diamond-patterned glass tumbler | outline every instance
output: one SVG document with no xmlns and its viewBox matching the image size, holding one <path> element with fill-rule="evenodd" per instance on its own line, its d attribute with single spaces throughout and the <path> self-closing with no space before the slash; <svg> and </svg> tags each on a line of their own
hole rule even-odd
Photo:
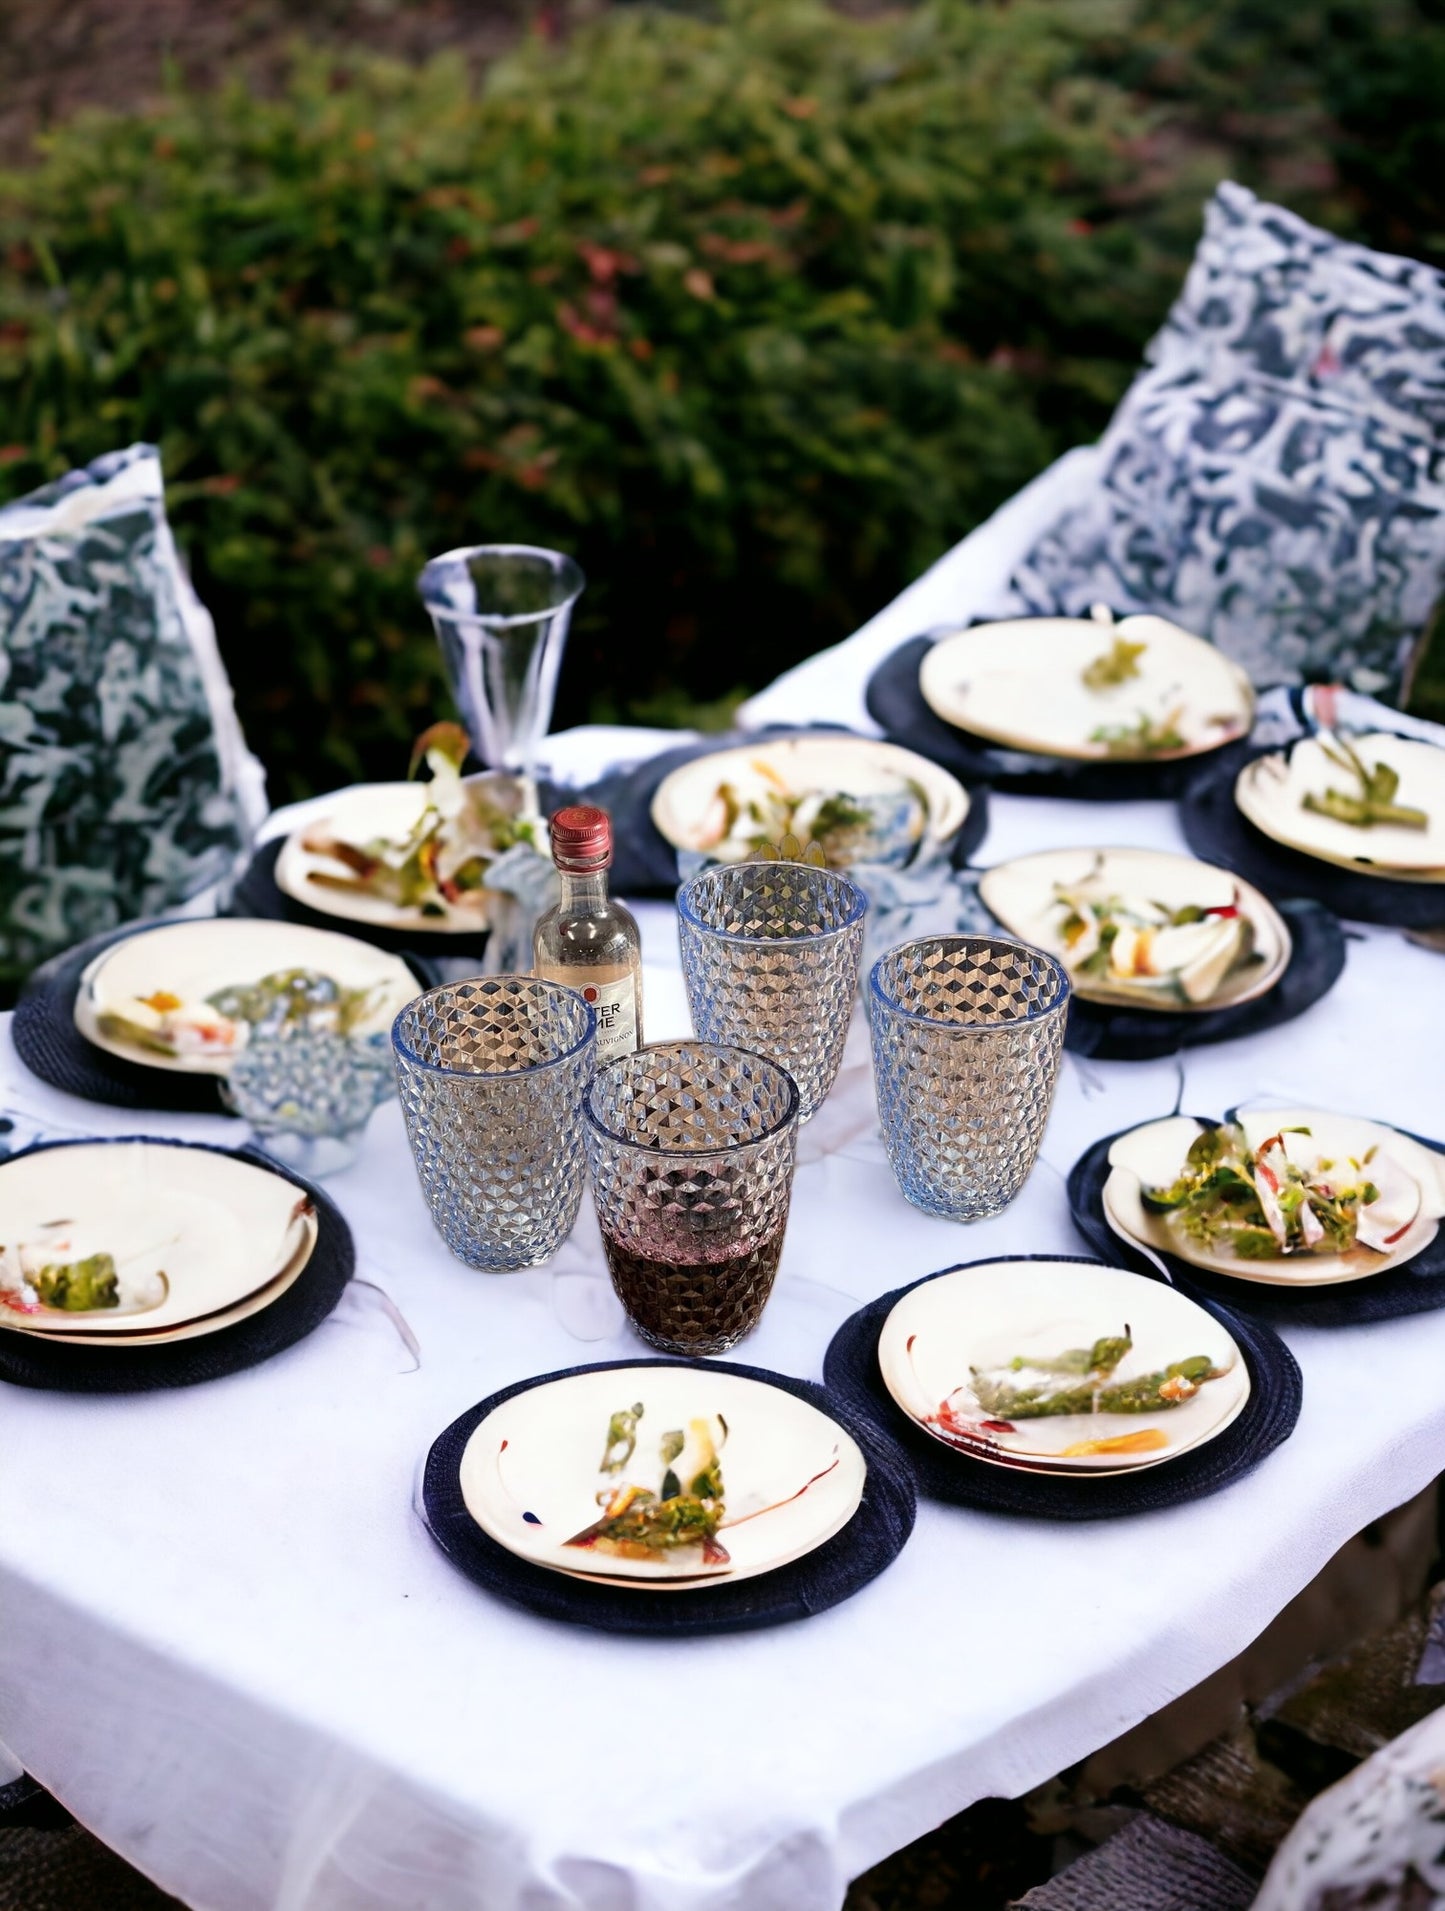
<svg viewBox="0 0 1445 1911">
<path fill-rule="evenodd" d="M 774 1283 L 787 1219 L 795 1160 L 799 1099 L 796 1085 L 784 1069 L 754 1052 L 700 1042 L 676 1042 L 649 1046 L 600 1069 L 585 1095 L 586 1144 L 595 1202 L 613 1285 L 637 1333 L 654 1347 L 673 1353 L 710 1354 L 728 1350 L 756 1324 Z"/>
<path fill-rule="evenodd" d="M 889 1160 L 900 1188 L 910 1202 L 934 1216 L 967 1221 L 998 1213 L 1016 1196 L 1034 1164 L 1053 1099 L 1071 989 L 1063 965 L 1042 951 L 1007 940 L 980 936 L 937 936 L 909 942 L 885 954 L 871 970 L 869 1008 L 878 1109 Z"/>
<path fill-rule="evenodd" d="M 694 1031 L 705 1041 L 737 1045 L 769 1057 L 794 1076 L 800 1096 L 800 1121 L 807 1121 L 830 1091 L 840 1066 L 857 986 L 867 899 L 847 876 L 807 864 L 768 860 L 709 867 L 684 884 L 678 897 L 680 947 Z"/>
<path fill-rule="evenodd" d="M 454 1255 L 476 1268 L 506 1270 L 538 1265 L 551 1257 L 573 1228 L 585 1177 L 581 1105 L 595 1062 L 595 1016 L 580 994 L 557 984 L 522 976 L 505 975 L 475 979 L 428 991 L 399 1012 L 392 1031 L 400 1097 L 417 1172 L 438 1229 Z"/>
</svg>

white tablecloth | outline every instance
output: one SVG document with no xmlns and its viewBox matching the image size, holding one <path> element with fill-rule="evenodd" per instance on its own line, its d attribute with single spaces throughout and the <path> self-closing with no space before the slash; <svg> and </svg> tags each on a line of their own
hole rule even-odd
<svg viewBox="0 0 1445 1911">
<path fill-rule="evenodd" d="M 1244 1647 L 1356 1529 L 1423 1487 L 1445 1464 L 1445 1315 L 1290 1337 L 1306 1379 L 1298 1433 L 1252 1476 L 1201 1504 L 1110 1526 L 1055 1526 L 921 1504 L 915 1535 L 895 1565 L 851 1602 L 799 1626 L 684 1645 L 611 1638 L 543 1623 L 492 1601 L 447 1565 L 414 1512 L 418 1469 L 432 1437 L 468 1405 L 517 1377 L 638 1352 L 606 1285 L 590 1215 L 551 1268 L 510 1276 L 478 1275 L 450 1259 L 431 1230 L 393 1103 L 375 1117 L 359 1164 L 329 1184 L 355 1231 L 363 1280 L 384 1289 L 421 1341 L 417 1371 L 374 1288 L 359 1285 L 311 1339 L 256 1371 L 184 1392 L 95 1400 L 0 1390 L 0 1737 L 86 1824 L 169 1890 L 204 1911 L 641 1911 L 829 1911 L 852 1875 L 982 1795 L 1018 1794 L 1173 1699 Z M 862 1046 L 805 1139 L 780 1279 L 761 1326 L 738 1358 L 816 1378 L 829 1334 L 858 1303 L 931 1269 L 997 1252 L 1081 1250 L 1066 1213 L 1062 1176 L 1092 1138 L 1176 1106 L 1208 1112 L 1253 1095 L 1334 1104 L 1441 1132 L 1441 960 L 1385 931 L 1363 931 L 1337 990 L 1297 1023 L 1253 1040 L 1147 1066 L 1066 1062 L 1040 1166 L 1007 1214 L 969 1229 L 922 1216 L 897 1194 L 880 1148 Z M 1063 842 L 1180 845 L 1171 809 L 996 800 L 984 861 Z M 150 1132 L 234 1139 L 220 1118 L 130 1118 L 49 1093 L 22 1071 L 4 1039 L 0 1079 L 15 1135 Z M 648 1035 L 687 1029 L 670 910 L 644 907 Z M 588 733 L 557 749 L 614 755 L 625 740 Z"/>
</svg>

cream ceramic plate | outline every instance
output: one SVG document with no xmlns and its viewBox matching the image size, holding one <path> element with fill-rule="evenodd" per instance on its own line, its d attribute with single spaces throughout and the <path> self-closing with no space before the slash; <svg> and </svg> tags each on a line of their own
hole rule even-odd
<svg viewBox="0 0 1445 1911">
<path fill-rule="evenodd" d="M 174 1072 L 225 1076 L 234 1053 L 161 1054 L 102 1024 L 104 1017 L 131 1014 L 134 1002 L 162 991 L 197 1006 L 221 988 L 251 984 L 282 970 L 300 967 L 330 978 L 347 990 L 366 990 L 372 1000 L 353 1031 L 361 1035 L 388 1030 L 397 1013 L 418 994 L 421 986 L 403 961 L 353 937 L 280 921 L 218 918 L 169 924 L 129 937 L 98 955 L 83 973 L 74 1008 L 75 1025 L 87 1041 L 125 1060 Z"/>
<path fill-rule="evenodd" d="M 979 625 L 939 639 L 923 657 L 919 688 L 932 710 L 945 721 L 1009 747 L 1070 759 L 1117 762 L 1156 762 L 1202 754 L 1248 732 L 1253 716 L 1254 694 L 1242 671 L 1213 646 L 1159 617 L 1137 615 L 1113 624 L 1092 619 L 1036 618 Z M 1142 716 L 1156 725 L 1171 717 L 1182 746 L 1138 753 L 1113 753 L 1092 735 L 1098 729 L 1136 726 Z M 1118 641 L 1145 645 L 1136 661 L 1137 675 L 1097 691 L 1085 685 L 1081 674 Z"/>
<path fill-rule="evenodd" d="M 986 870 L 979 884 L 979 896 L 1005 929 L 1023 941 L 1052 953 L 1066 964 L 1076 993 L 1088 1001 L 1177 1012 L 1204 1012 L 1242 1004 L 1262 996 L 1277 983 L 1289 963 L 1292 945 L 1287 927 L 1276 909 L 1259 891 L 1228 872 L 1182 855 L 1139 849 L 1084 849 L 1042 851 Z M 1257 961 L 1226 974 L 1202 999 L 1188 1000 L 1167 977 L 1131 983 L 1121 978 L 1101 978 L 1077 971 L 1061 927 L 1068 910 L 1057 899 L 1056 888 L 1076 885 L 1097 871 L 1102 893 L 1147 900 L 1173 911 L 1187 906 L 1236 907 L 1252 926 Z M 1218 966 L 1207 951 L 1193 973 L 1202 986 L 1204 965 Z"/>
<path fill-rule="evenodd" d="M 865 1457 L 845 1430 L 796 1396 L 720 1367 L 711 1370 L 641 1366 L 586 1373 L 542 1383 L 499 1405 L 474 1431 L 461 1458 L 460 1483 L 467 1511 L 490 1536 L 521 1558 L 575 1576 L 677 1590 L 760 1575 L 812 1551 L 840 1531 L 858 1508 L 866 1477 Z M 730 1557 L 728 1563 L 705 1565 L 699 1548 L 680 1549 L 668 1560 L 628 1560 L 565 1544 L 599 1520 L 598 1491 L 625 1482 L 659 1492 L 665 1469 L 660 1450 L 663 1434 L 720 1415 L 728 1430 L 719 1454 L 727 1510 L 718 1538 Z M 616 1477 L 599 1472 L 612 1416 L 641 1402 L 634 1455 Z"/>
<path fill-rule="evenodd" d="M 706 756 L 680 766 L 663 779 L 654 796 L 650 814 L 661 836 L 675 847 L 734 861 L 751 852 L 749 847 L 718 843 L 723 822 L 720 786 L 729 782 L 743 795 L 757 794 L 760 799 L 824 797 L 835 794 L 882 800 L 876 846 L 865 850 L 866 859 L 898 861 L 915 853 L 915 845 L 924 838 L 936 847 L 952 838 L 968 816 L 969 796 L 955 778 L 923 757 L 891 744 L 859 736 L 811 734 L 771 739 Z M 883 815 L 888 798 L 898 798 L 901 816 L 894 822 Z M 922 814 L 912 814 L 910 785 L 922 796 Z M 806 807 L 799 812 L 801 833 L 808 835 Z M 889 839 L 891 821 L 898 840 Z"/>
<path fill-rule="evenodd" d="M 1240 772 L 1235 788 L 1236 806 L 1255 828 L 1284 846 L 1335 865 L 1389 879 L 1445 884 L 1445 750 L 1426 743 L 1380 733 L 1350 738 L 1351 745 L 1368 767 L 1382 762 L 1399 773 L 1398 803 L 1426 811 L 1429 826 L 1421 831 L 1387 824 L 1358 828 L 1301 807 L 1306 793 L 1321 797 L 1331 788 L 1347 795 L 1358 793 L 1358 783 L 1328 756 L 1321 738 L 1303 738 L 1288 751 L 1257 758 Z"/>
<path fill-rule="evenodd" d="M 132 1348 L 173 1343 L 207 1336 L 257 1315 L 276 1302 L 294 1285 L 309 1264 L 316 1245 L 318 1226 L 314 1213 L 303 1217 L 299 1246 L 279 1275 L 252 1295 L 233 1306 L 171 1328 L 152 1331 L 143 1328 L 129 1329 L 105 1336 L 51 1332 L 43 1335 L 48 1343 Z M 5 1326 L 19 1332 L 30 1332 L 16 1321 L 6 1321 Z"/>
<path fill-rule="evenodd" d="M 258 1166 L 210 1150 L 146 1141 L 120 1141 L 45 1149 L 0 1164 L 0 1242 L 8 1253 L 24 1247 L 33 1266 L 69 1264 L 101 1253 L 112 1256 L 119 1276 L 121 1305 L 85 1313 L 53 1309 L 37 1315 L 0 1296 L 0 1323 L 40 1331 L 107 1336 L 137 1328 L 157 1331 L 213 1315 L 268 1287 L 302 1244 L 309 1203 L 295 1184 Z M 15 1292 L 7 1274 L 6 1296 Z"/>
<path fill-rule="evenodd" d="M 1092 1263 L 1015 1258 L 966 1266 L 916 1287 L 893 1307 L 880 1334 L 878 1357 L 884 1383 L 900 1408 L 931 1436 L 981 1459 L 1092 1474 L 1133 1471 L 1171 1459 L 1222 1432 L 1244 1408 L 1251 1385 L 1238 1345 L 1215 1318 L 1167 1284 Z M 1127 1329 L 1134 1343 L 1111 1374 L 1117 1384 L 1165 1370 L 1169 1365 L 1202 1355 L 1221 1373 L 1175 1407 L 1132 1413 L 1104 1411 L 1013 1420 L 984 1406 L 974 1391 L 973 1370 L 1002 1375 L 1002 1385 L 1046 1384 L 1030 1362 L 1055 1360 Z M 1138 1452 L 1077 1452 L 1083 1444 L 1151 1435 L 1160 1443 Z"/>
<path fill-rule="evenodd" d="M 490 927 L 485 906 L 451 908 L 443 915 L 425 914 L 420 907 L 402 907 L 375 895 L 336 889 L 312 880 L 313 875 L 345 876 L 352 873 L 341 863 L 307 849 L 303 839 L 329 835 L 357 845 L 378 839 L 405 840 L 428 807 L 428 784 L 418 781 L 393 783 L 357 785 L 336 793 L 326 814 L 309 821 L 286 837 L 275 866 L 274 879 L 283 893 L 323 914 L 374 927 L 420 929 L 432 934 L 478 934 Z"/>
<path fill-rule="evenodd" d="M 1166 1187 L 1179 1177 L 1189 1146 L 1204 1125 L 1189 1116 L 1173 1116 L 1133 1129 L 1113 1142 L 1109 1155 L 1111 1170 L 1103 1191 L 1104 1214 L 1116 1234 L 1214 1272 L 1259 1284 L 1322 1286 L 1367 1278 L 1410 1260 L 1434 1239 L 1445 1211 L 1445 1158 L 1384 1124 L 1314 1109 L 1277 1108 L 1241 1112 L 1238 1118 L 1252 1150 L 1282 1129 L 1308 1127 L 1311 1145 L 1327 1160 L 1361 1159 L 1372 1147 L 1390 1158 L 1409 1180 L 1398 1215 L 1404 1231 L 1387 1253 L 1359 1247 L 1347 1254 L 1296 1254 L 1273 1261 L 1240 1260 L 1228 1249 L 1202 1246 L 1183 1234 L 1167 1215 L 1146 1209 L 1141 1194 L 1145 1187 Z"/>
</svg>

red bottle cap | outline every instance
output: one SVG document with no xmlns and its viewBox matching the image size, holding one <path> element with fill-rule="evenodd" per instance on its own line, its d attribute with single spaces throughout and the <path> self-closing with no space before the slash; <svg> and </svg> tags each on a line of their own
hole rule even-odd
<svg viewBox="0 0 1445 1911">
<path fill-rule="evenodd" d="M 553 858 L 558 870 L 575 873 L 584 873 L 607 868 L 612 860 L 612 829 L 610 817 L 606 811 L 592 806 L 575 805 L 558 810 L 551 819 L 550 836 Z"/>
</svg>

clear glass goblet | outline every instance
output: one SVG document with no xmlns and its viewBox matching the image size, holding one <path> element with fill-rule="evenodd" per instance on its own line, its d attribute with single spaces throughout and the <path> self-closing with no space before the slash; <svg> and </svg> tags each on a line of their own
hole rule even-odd
<svg viewBox="0 0 1445 1911">
<path fill-rule="evenodd" d="M 418 588 L 436 629 L 451 687 L 477 753 L 487 767 L 529 775 L 536 748 L 550 723 L 559 671 L 573 607 L 586 582 L 575 560 L 557 551 L 522 545 L 481 545 L 454 549 L 430 560 L 419 575 Z"/>
</svg>

